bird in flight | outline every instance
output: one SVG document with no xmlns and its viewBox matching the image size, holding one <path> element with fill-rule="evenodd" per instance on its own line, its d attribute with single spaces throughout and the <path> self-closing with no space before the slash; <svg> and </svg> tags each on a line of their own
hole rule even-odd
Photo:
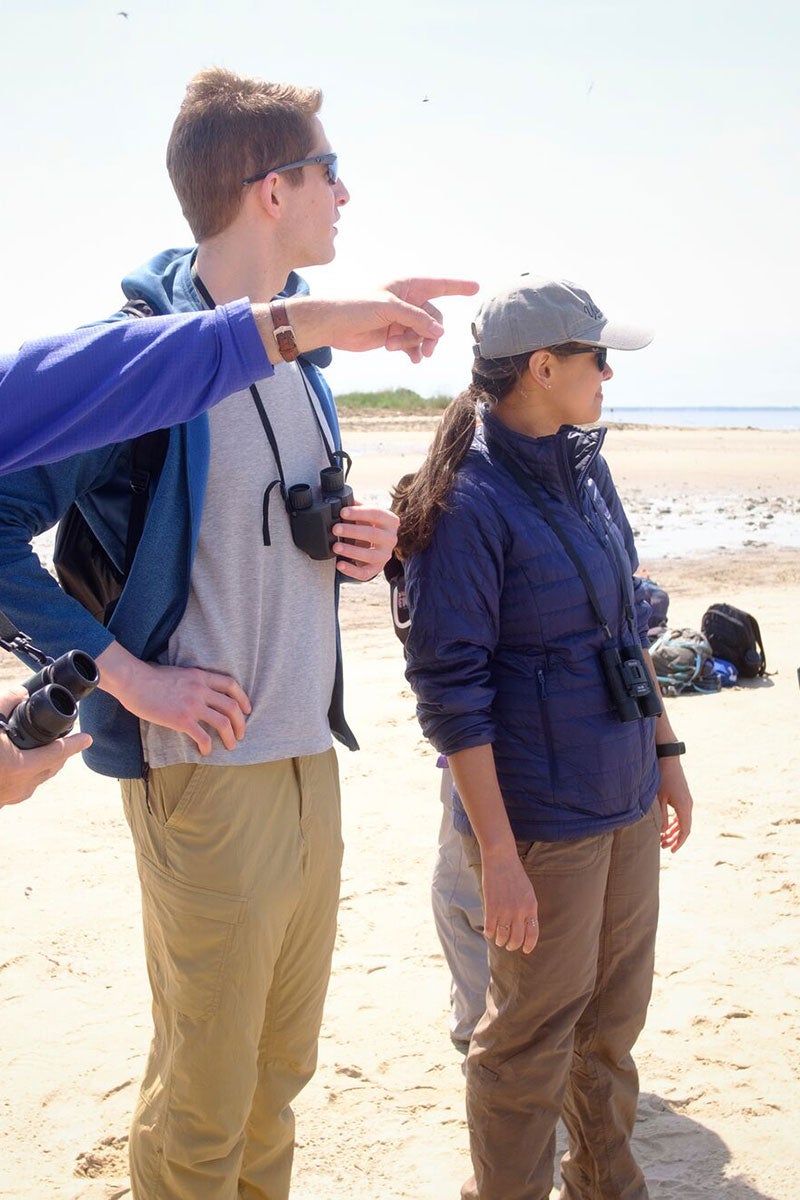
<svg viewBox="0 0 800 1200">
<path fill-rule="evenodd" d="M 129 13 L 126 11 L 119 10 L 121 11 L 118 11 L 116 15 L 117 15 L 126 19 L 126 20 L 129 19 Z"/>
</svg>

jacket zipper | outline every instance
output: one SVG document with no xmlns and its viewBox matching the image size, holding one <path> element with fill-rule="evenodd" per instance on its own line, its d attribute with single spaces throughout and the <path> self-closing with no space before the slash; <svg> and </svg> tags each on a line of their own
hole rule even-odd
<svg viewBox="0 0 800 1200">
<path fill-rule="evenodd" d="M 537 668 L 537 675 L 541 704 L 543 730 L 546 744 L 551 791 L 555 795 L 556 775 L 556 763 L 547 697 L 546 676 L 544 670 Z"/>
</svg>

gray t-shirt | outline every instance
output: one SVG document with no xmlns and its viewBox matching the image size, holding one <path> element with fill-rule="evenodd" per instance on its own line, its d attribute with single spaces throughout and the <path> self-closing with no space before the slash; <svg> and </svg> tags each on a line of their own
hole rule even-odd
<svg viewBox="0 0 800 1200">
<path fill-rule="evenodd" d="M 250 764 L 324 752 L 333 744 L 327 717 L 335 675 L 335 560 L 314 561 L 294 545 L 287 514 L 278 487 L 272 490 L 269 507 L 270 546 L 263 545 L 262 514 L 265 489 L 279 476 L 276 463 L 249 389 L 231 396 L 210 411 L 211 447 L 209 473 L 187 608 L 171 638 L 164 661 L 172 665 L 201 667 L 229 674 L 243 687 L 252 705 L 244 739 L 228 752 L 214 733 L 212 754 L 202 757 L 191 737 L 142 721 L 142 733 L 147 761 L 154 767 L 188 761 L 224 765 Z M 287 486 L 298 483 L 319 484 L 319 470 L 329 462 L 298 365 L 278 364 L 274 376 L 257 385 L 279 449 Z M 308 389 L 331 446 L 332 437 L 312 388 Z"/>
</svg>

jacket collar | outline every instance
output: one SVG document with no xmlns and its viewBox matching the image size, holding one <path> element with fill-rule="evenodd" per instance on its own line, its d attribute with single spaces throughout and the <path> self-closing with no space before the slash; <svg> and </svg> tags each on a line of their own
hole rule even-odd
<svg viewBox="0 0 800 1200">
<path fill-rule="evenodd" d="M 493 449 L 513 460 L 520 467 L 536 482 L 542 485 L 550 493 L 577 501 L 578 495 L 592 466 L 600 452 L 606 433 L 605 427 L 586 431 L 571 425 L 564 425 L 554 434 L 537 438 L 510 430 L 486 406 L 481 412 L 482 424 L 476 434 L 475 447 L 491 460 Z"/>
</svg>

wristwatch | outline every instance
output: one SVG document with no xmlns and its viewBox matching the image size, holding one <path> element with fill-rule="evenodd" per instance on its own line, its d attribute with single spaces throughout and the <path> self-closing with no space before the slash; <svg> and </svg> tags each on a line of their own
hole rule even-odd
<svg viewBox="0 0 800 1200">
<path fill-rule="evenodd" d="M 287 362 L 293 362 L 299 355 L 299 350 L 296 343 L 293 329 L 289 321 L 285 305 L 282 300 L 274 300 L 268 305 L 273 325 L 273 333 L 282 359 Z"/>
<path fill-rule="evenodd" d="M 669 742 L 656 745 L 656 754 L 657 758 L 661 758 L 679 756 L 686 753 L 686 749 L 685 742 Z"/>
</svg>

